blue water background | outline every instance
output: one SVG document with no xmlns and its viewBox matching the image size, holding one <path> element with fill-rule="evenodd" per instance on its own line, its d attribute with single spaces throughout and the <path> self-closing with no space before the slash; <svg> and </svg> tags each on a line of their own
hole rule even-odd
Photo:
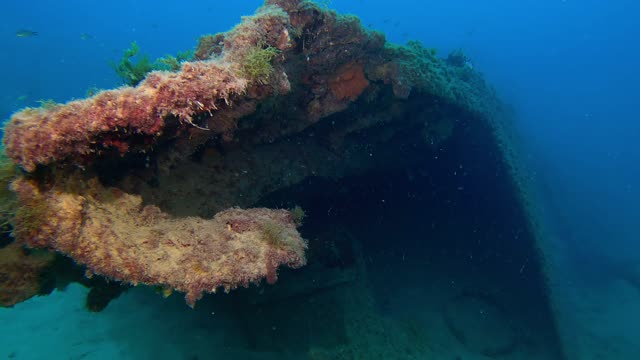
<svg viewBox="0 0 640 360">
<path fill-rule="evenodd" d="M 597 273 L 603 264 L 637 260 L 640 249 L 638 240 L 640 159 L 640 123 L 637 108 L 640 101 L 640 49 L 638 45 L 640 2 L 628 0 L 574 0 L 408 1 L 335 0 L 328 3 L 330 7 L 360 16 L 364 25 L 385 32 L 389 40 L 402 43 L 413 38 L 437 49 L 442 56 L 459 47 L 469 55 L 475 68 L 483 72 L 505 101 L 513 105 L 518 113 L 518 126 L 526 145 L 525 159 L 534 173 L 541 203 L 547 210 L 555 233 L 575 256 L 575 266 L 584 266 Z M 68 0 L 55 2 L 38 0 L 25 1 L 7 0 L 0 7 L 0 66 L 2 77 L 0 92 L 0 118 L 4 119 L 20 107 L 37 105 L 38 100 L 64 101 L 84 96 L 89 87 L 106 88 L 121 85 L 108 61 L 117 61 L 133 40 L 153 58 L 192 48 L 200 34 L 228 30 L 243 15 L 251 14 L 262 1 L 119 1 L 107 2 Z M 15 31 L 22 28 L 38 31 L 37 37 L 16 38 Z M 83 33 L 90 34 L 90 39 L 80 39 Z"/>
</svg>

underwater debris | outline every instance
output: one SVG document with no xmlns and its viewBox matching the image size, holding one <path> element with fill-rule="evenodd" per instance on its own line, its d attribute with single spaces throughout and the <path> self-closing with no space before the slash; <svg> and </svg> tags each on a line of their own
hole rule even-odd
<svg viewBox="0 0 640 360">
<path fill-rule="evenodd" d="M 306 244 L 297 231 L 292 216 L 285 210 L 231 208 L 219 213 L 212 219 L 190 217 L 174 218 L 152 205 L 143 206 L 141 198 L 113 188 L 105 188 L 95 179 L 84 181 L 72 177 L 57 180 L 51 188 L 42 191 L 35 182 L 23 179 L 19 180 L 13 185 L 22 205 L 28 208 L 34 200 L 39 204 L 44 203 L 49 211 L 40 215 L 37 228 L 28 224 L 32 220 L 16 214 L 15 227 L 19 230 L 25 227 L 30 231 L 17 231 L 18 240 L 34 247 L 51 248 L 69 256 L 95 274 L 134 285 L 141 284 L 165 286 L 186 293 L 187 303 L 192 306 L 206 292 L 214 292 L 220 287 L 226 291 L 258 282 L 265 277 L 272 283 L 277 279 L 277 267 L 284 264 L 294 268 L 305 265 L 304 251 Z M 266 224 L 276 224 L 277 232 L 275 241 L 263 241 Z"/>
<path fill-rule="evenodd" d="M 496 101 L 483 83 L 473 86 L 457 79 L 456 74 L 430 51 L 414 41 L 404 47 L 384 43 L 383 35 L 363 29 L 358 18 L 350 16 L 337 16 L 334 12 L 323 11 L 311 3 L 290 1 L 271 1 L 291 11 L 286 14 L 279 6 L 267 5 L 223 36 L 224 48 L 220 55 L 208 61 L 185 62 L 178 73 L 152 72 L 137 87 L 103 91 L 88 99 L 73 101 L 63 106 L 28 109 L 14 114 L 7 125 L 4 141 L 8 156 L 28 171 L 33 171 L 38 164 L 46 165 L 62 161 L 85 164 L 106 148 L 116 148 L 121 155 L 131 151 L 146 151 L 156 143 L 184 136 L 184 130 L 168 131 L 177 119 L 183 126 L 212 130 L 206 137 L 233 132 L 239 118 L 254 112 L 259 101 L 275 94 L 286 95 L 291 87 L 288 73 L 300 75 L 298 79 L 311 93 L 299 102 L 307 104 L 305 117 L 313 122 L 345 109 L 367 89 L 371 80 L 392 84 L 395 96 L 406 98 L 415 87 L 487 115 Z M 274 68 L 267 82 L 264 71 L 246 71 L 246 65 L 255 54 L 257 45 L 262 43 Z M 296 54 L 304 56 L 304 63 L 299 63 Z M 299 38 L 291 39 L 289 34 L 299 34 Z M 278 57 L 270 49 L 282 51 Z M 130 148 L 132 141 L 140 145 Z"/>
<path fill-rule="evenodd" d="M 137 86 L 100 91 L 86 99 L 18 111 L 6 125 L 4 141 L 7 156 L 24 170 L 11 187 L 19 197 L 12 231 L 17 240 L 32 247 L 53 249 L 88 267 L 88 272 L 125 283 L 153 285 L 184 292 L 191 306 L 205 293 L 257 283 L 264 279 L 273 284 L 280 265 L 296 268 L 305 265 L 306 242 L 297 231 L 304 212 L 254 208 L 260 197 L 313 176 L 337 177 L 395 159 L 375 158 L 349 137 L 369 131 L 366 146 L 384 149 L 387 143 L 409 132 L 417 133 L 449 106 L 481 119 L 489 119 L 501 104 L 475 71 L 464 79 L 435 53 L 414 42 L 405 47 L 388 44 L 382 34 L 365 29 L 355 16 L 342 16 L 305 0 L 272 0 L 227 33 L 202 37 L 193 61 L 182 62 L 178 72 L 154 71 L 147 73 Z M 328 126 L 321 121 L 348 109 L 355 111 Z M 422 116 L 409 116 L 417 108 L 432 107 Z M 317 125 L 321 139 L 304 132 Z M 452 127 L 435 133 L 444 139 L 453 131 Z M 372 106 L 357 113 L 360 102 Z M 167 64 L 174 68 L 178 60 L 170 59 Z"/>
</svg>

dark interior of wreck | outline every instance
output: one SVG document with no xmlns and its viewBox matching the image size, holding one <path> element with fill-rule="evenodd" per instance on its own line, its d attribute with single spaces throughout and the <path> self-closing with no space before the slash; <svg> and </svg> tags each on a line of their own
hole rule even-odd
<svg viewBox="0 0 640 360">
<path fill-rule="evenodd" d="M 300 233 L 309 241 L 308 264 L 299 270 L 281 269 L 279 282 L 272 286 L 260 285 L 226 294 L 209 295 L 193 310 L 198 313 L 225 313 L 234 325 L 228 331 L 229 345 L 261 352 L 307 353 L 315 347 L 338 347 L 350 341 L 348 326 L 359 318 L 351 314 L 355 306 L 379 317 L 400 319 L 417 344 L 428 344 L 429 331 L 441 327 L 472 352 L 491 357 L 511 355 L 519 348 L 544 348 L 549 358 L 561 358 L 554 321 L 547 296 L 542 259 L 494 131 L 484 120 L 455 107 L 418 93 L 405 100 L 395 100 L 375 106 L 361 99 L 347 110 L 328 117 L 292 137 L 280 138 L 278 142 L 318 146 L 335 155 L 326 161 L 351 162 L 351 170 L 306 176 L 303 180 L 267 193 L 254 203 L 244 205 L 283 208 L 302 207 L 306 214 Z M 377 116 L 398 105 L 403 109 L 393 115 L 394 120 L 349 133 L 338 145 L 331 140 L 346 118 Z M 94 310 L 102 310 L 125 287 L 93 279 L 87 305 Z M 287 123 L 285 100 L 240 121 L 237 138 L 252 144 L 259 142 L 249 126 L 244 133 L 242 124 L 260 122 L 276 108 L 281 122 Z M 149 189 L 161 188 L 166 181 L 157 169 L 148 166 L 149 158 L 139 157 L 116 163 L 118 167 L 138 167 Z M 227 157 L 244 145 L 225 146 L 213 139 L 192 156 L 187 167 L 205 172 L 207 151 L 211 148 Z M 495 331 L 494 340 L 488 343 L 464 324 L 470 315 L 479 324 L 486 320 Z M 99 170 L 105 184 L 122 182 L 110 165 Z M 211 216 L 216 209 L 182 209 L 173 211 L 184 215 Z M 444 118 L 451 122 L 432 133 L 423 125 Z M 394 331 L 382 321 L 376 330 L 391 336 Z M 200 325 L 205 328 L 212 326 L 203 319 Z M 483 319 L 483 311 L 490 312 L 490 319 Z M 407 347 L 405 356 L 409 357 L 413 350 Z M 265 147 L 275 145 L 262 139 Z M 358 295 L 365 299 L 349 301 Z M 178 301 L 171 306 L 185 306 Z M 171 211 L 171 204 L 162 209 Z"/>
</svg>

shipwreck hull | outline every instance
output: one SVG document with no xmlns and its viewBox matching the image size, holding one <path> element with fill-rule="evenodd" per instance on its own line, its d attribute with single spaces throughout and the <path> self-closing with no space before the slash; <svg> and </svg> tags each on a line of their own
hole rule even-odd
<svg viewBox="0 0 640 360">
<path fill-rule="evenodd" d="M 386 43 L 383 35 L 363 29 L 358 18 L 338 15 L 307 1 L 268 1 L 264 8 L 227 33 L 202 38 L 193 62 L 184 63 L 178 73 L 152 72 L 138 86 L 105 91 L 85 100 L 15 113 L 7 126 L 4 141 L 8 157 L 21 169 L 9 178 L 16 197 L 11 220 L 14 241 L 0 251 L 15 254 L 15 246 L 43 249 L 73 259 L 77 263 L 48 267 L 44 257 L 22 282 L 15 280 L 16 261 L 3 262 L 3 287 L 20 296 L 3 300 L 6 307 L 53 288 L 40 284 L 41 273 L 56 274 L 65 282 L 79 281 L 96 290 L 88 308 L 99 310 L 120 293 L 112 286 L 150 285 L 167 296 L 173 291 L 185 293 L 189 305 L 218 290 L 232 293 L 205 298 L 203 308 L 220 307 L 238 324 L 245 342 L 232 342 L 237 351 L 305 354 L 311 358 L 403 358 L 432 355 L 442 348 L 454 358 L 475 354 L 516 359 L 528 354 L 541 358 L 562 358 L 544 275 L 544 261 L 538 250 L 537 229 L 509 129 L 510 113 L 479 73 L 466 66 L 459 52 L 444 60 L 415 42 L 402 47 Z M 279 333 L 269 331 L 277 318 Z"/>
</svg>

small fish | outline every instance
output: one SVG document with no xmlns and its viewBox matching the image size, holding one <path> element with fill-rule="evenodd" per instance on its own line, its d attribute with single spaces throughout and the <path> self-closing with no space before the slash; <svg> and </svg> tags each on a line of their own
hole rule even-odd
<svg viewBox="0 0 640 360">
<path fill-rule="evenodd" d="M 16 32 L 16 37 L 23 38 L 29 37 L 33 37 L 38 35 L 38 32 L 26 29 L 21 29 L 17 31 Z"/>
<path fill-rule="evenodd" d="M 84 40 L 88 40 L 93 39 L 93 36 L 87 33 L 82 33 L 80 36 L 81 39 Z"/>
</svg>

